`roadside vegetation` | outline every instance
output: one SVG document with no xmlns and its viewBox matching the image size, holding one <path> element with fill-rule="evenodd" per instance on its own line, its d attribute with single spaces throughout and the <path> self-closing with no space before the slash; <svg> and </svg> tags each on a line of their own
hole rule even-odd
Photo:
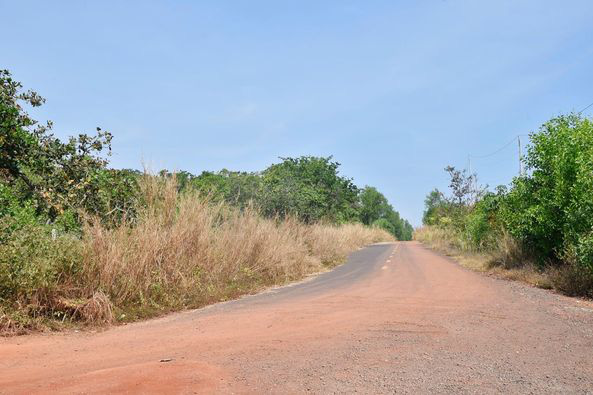
<svg viewBox="0 0 593 395">
<path fill-rule="evenodd" d="M 110 323 L 154 316 L 170 311 L 201 306 L 302 278 L 342 262 L 348 253 L 369 243 L 396 239 L 409 240 L 412 236 L 412 226 L 400 217 L 379 191 L 371 187 L 359 188 L 338 172 L 339 164 L 330 158 L 309 157 L 285 158 L 261 172 L 205 172 L 196 176 L 184 171 L 173 173 L 164 170 L 156 174 L 108 167 L 112 135 L 98 128 L 94 135 L 81 134 L 64 142 L 51 134 L 52 123 L 39 124 L 27 114 L 26 107 L 41 106 L 45 100 L 33 91 L 24 91 L 7 70 L 0 72 L 0 334 L 18 333 L 32 329 L 55 328 L 71 325 Z"/>
<path fill-rule="evenodd" d="M 479 270 L 495 272 L 506 277 L 526 281 L 538 286 L 555 289 L 566 294 L 593 297 L 593 122 L 576 114 L 554 117 L 530 136 L 531 142 L 526 156 L 523 160 L 527 170 L 526 174 L 516 177 L 509 186 L 500 186 L 494 191 L 476 187 L 476 176 L 450 166 L 445 169 L 451 177 L 451 195 L 447 196 L 435 188 L 425 199 L 424 226 L 416 231 L 415 238 L 439 250 L 455 256 L 468 266 Z"/>
</svg>

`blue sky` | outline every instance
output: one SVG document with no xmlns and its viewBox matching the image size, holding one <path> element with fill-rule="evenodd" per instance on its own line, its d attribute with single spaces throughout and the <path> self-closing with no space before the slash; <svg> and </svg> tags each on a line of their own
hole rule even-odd
<svg viewBox="0 0 593 395">
<path fill-rule="evenodd" d="M 0 67 L 10 69 L 15 77 L 47 98 L 47 104 L 34 115 L 39 119 L 53 119 L 57 136 L 93 131 L 97 125 L 115 134 L 112 166 L 141 168 L 143 161 L 153 169 L 168 168 L 198 173 L 204 170 L 261 170 L 282 156 L 333 155 L 342 165 L 342 174 L 353 178 L 357 186 L 372 185 L 383 191 L 398 211 L 416 225 L 420 225 L 424 197 L 433 187 L 447 188 L 446 165 L 466 166 L 468 154 L 481 155 L 493 152 L 518 134 L 529 133 L 550 117 L 581 109 L 593 101 L 593 1 L 427 1 L 95 1 L 0 1 L 2 45 Z M 471 161 L 482 183 L 493 185 L 508 182 L 518 172 L 517 149 L 514 143 L 492 157 Z"/>
</svg>

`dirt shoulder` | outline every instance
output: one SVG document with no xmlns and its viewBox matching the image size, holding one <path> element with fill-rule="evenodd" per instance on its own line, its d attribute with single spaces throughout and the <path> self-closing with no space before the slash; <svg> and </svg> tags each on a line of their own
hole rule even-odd
<svg viewBox="0 0 593 395">
<path fill-rule="evenodd" d="M 516 392 L 521 393 L 590 393 L 593 385 L 593 304 L 517 283 L 482 276 L 461 267 L 413 242 L 370 247 L 355 253 L 347 264 L 312 281 L 232 302 L 111 329 L 100 333 L 73 333 L 29 336 L 0 339 L 0 393 L 85 393 L 126 392 L 209 393 L 213 392 L 256 393 L 333 393 L 451 392 L 480 393 Z"/>
</svg>

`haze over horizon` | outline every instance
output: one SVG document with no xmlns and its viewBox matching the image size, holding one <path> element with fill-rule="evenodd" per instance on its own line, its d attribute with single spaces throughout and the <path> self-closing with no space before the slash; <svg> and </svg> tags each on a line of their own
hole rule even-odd
<svg viewBox="0 0 593 395">
<path fill-rule="evenodd" d="M 8 69 L 28 89 L 34 89 L 48 100 L 40 110 L 30 112 L 39 120 L 53 119 L 56 135 L 63 137 L 101 127 L 114 133 L 112 167 L 141 168 L 143 160 L 157 169 L 184 170 L 197 174 L 204 170 L 261 170 L 282 157 L 306 155 L 332 156 L 342 164 L 341 172 L 360 186 L 373 185 L 383 192 L 398 212 L 416 226 L 421 222 L 424 196 L 434 187 L 447 190 L 446 164 L 466 167 L 468 155 L 491 154 L 519 134 L 527 134 L 555 115 L 581 110 L 593 101 L 593 26 L 593 3 L 586 1 L 503 1 L 487 3 L 463 1 L 289 2 L 255 1 L 229 2 L 113 2 L 0 2 L 4 55 L 0 67 Z M 493 186 L 509 182 L 518 171 L 517 148 L 513 143 L 489 158 L 472 159 L 472 169 L 477 172 L 481 183 Z M 591 117 L 593 106 L 583 113 Z"/>
</svg>

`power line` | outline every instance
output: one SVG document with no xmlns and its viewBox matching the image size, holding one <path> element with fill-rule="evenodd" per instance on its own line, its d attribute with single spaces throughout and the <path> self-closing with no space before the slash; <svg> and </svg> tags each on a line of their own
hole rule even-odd
<svg viewBox="0 0 593 395">
<path fill-rule="evenodd" d="M 497 150 L 489 154 L 485 155 L 468 155 L 468 157 L 480 159 L 481 158 L 486 158 L 494 155 L 498 153 L 506 148 L 514 142 L 521 137 L 530 137 L 530 135 L 526 134 L 520 134 L 516 136 L 510 141 Z M 588 105 L 578 112 L 578 114 L 580 114 L 586 110 L 593 106 L 593 102 Z"/>
<path fill-rule="evenodd" d="M 472 171 L 471 160 L 472 158 L 479 159 L 487 158 L 497 154 L 505 149 L 513 143 L 517 142 L 518 146 L 519 162 L 519 174 L 520 176 L 524 175 L 521 137 L 532 137 L 528 134 L 518 134 L 511 140 L 498 149 L 488 154 L 484 155 L 473 155 L 469 154 L 467 158 L 468 158 L 468 166 L 470 175 Z M 593 106 L 593 102 L 588 105 L 577 113 L 580 114 L 588 109 Z"/>
<path fill-rule="evenodd" d="M 578 112 L 578 114 L 580 114 L 584 111 L 591 107 L 592 105 L 593 107 L 593 102 L 591 103 L 587 106 Z"/>
<path fill-rule="evenodd" d="M 486 155 L 468 155 L 468 166 L 470 174 L 472 173 L 471 160 L 473 158 L 481 159 L 490 157 L 500 152 L 505 149 L 512 144 L 516 142 L 518 144 L 518 148 L 519 174 L 520 176 L 524 175 L 523 162 L 522 150 L 521 139 L 522 136 L 526 136 L 529 137 L 529 135 L 523 134 L 519 134 L 497 150 Z"/>
<path fill-rule="evenodd" d="M 518 146 L 519 164 L 519 175 L 524 175 L 523 162 L 522 150 L 521 137 L 532 137 L 527 134 L 518 134 L 511 140 L 498 149 L 488 154 L 484 155 L 476 155 L 468 154 L 468 166 L 470 174 L 472 170 L 471 163 L 471 158 L 480 159 L 487 158 L 495 155 L 502 151 L 517 141 Z M 593 106 L 593 102 L 588 105 L 578 112 L 579 115 L 586 110 Z"/>
<path fill-rule="evenodd" d="M 500 152 L 515 142 L 516 142 L 519 136 L 515 136 L 514 138 L 500 148 L 493 152 L 486 155 L 471 155 L 470 153 L 469 157 L 474 158 L 480 159 L 489 157 L 494 155 Z"/>
</svg>

